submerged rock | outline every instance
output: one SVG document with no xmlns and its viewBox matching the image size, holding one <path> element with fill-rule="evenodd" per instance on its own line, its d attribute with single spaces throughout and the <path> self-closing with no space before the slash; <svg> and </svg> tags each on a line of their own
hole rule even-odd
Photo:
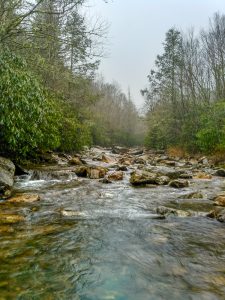
<svg viewBox="0 0 225 300">
<path fill-rule="evenodd" d="M 15 214 L 8 214 L 0 213 L 0 224 L 13 224 L 18 223 L 26 220 L 25 219 L 23 216 Z"/>
<path fill-rule="evenodd" d="M 85 216 L 85 213 L 78 211 L 67 209 L 62 209 L 60 212 L 60 213 L 62 216 L 71 217 L 76 217 L 76 216 L 80 217 Z"/>
<path fill-rule="evenodd" d="M 111 179 L 110 181 L 107 177 L 104 178 L 99 180 L 99 182 L 106 184 L 108 184 L 112 183 Z"/>
<path fill-rule="evenodd" d="M 173 180 L 168 184 L 172 187 L 177 188 L 184 188 L 189 186 L 189 181 L 182 179 L 178 179 L 177 180 Z"/>
<path fill-rule="evenodd" d="M 37 194 L 26 194 L 28 193 L 25 194 L 17 195 L 9 199 L 8 202 L 13 203 L 32 203 L 40 200 L 40 196 Z"/>
<path fill-rule="evenodd" d="M 191 192 L 191 193 L 180 196 L 180 198 L 187 199 L 198 199 L 203 198 L 203 194 L 200 192 Z"/>
<path fill-rule="evenodd" d="M 0 198 L 6 199 L 10 197 L 11 196 L 11 192 L 14 181 L 15 167 L 14 163 L 8 159 L 1 157 L 0 158 Z"/>
<path fill-rule="evenodd" d="M 166 207 L 164 206 L 160 206 L 156 208 L 156 213 L 160 215 L 167 216 L 172 214 L 173 215 L 180 217 L 186 217 L 191 216 L 191 213 L 187 211 L 180 210 Z"/>
</svg>

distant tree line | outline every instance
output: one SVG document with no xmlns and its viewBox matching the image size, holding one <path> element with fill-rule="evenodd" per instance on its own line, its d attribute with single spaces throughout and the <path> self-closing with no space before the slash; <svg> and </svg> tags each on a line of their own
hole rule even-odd
<svg viewBox="0 0 225 300">
<path fill-rule="evenodd" d="M 207 30 L 202 30 L 197 36 L 192 29 L 186 33 L 182 33 L 175 28 L 171 28 L 166 34 L 165 40 L 163 44 L 163 53 L 157 56 L 155 63 L 155 67 L 148 76 L 148 87 L 141 91 L 145 98 L 145 108 L 147 112 L 148 132 L 146 139 L 146 146 L 156 148 L 167 148 L 171 146 L 178 146 L 190 151 L 195 152 L 203 151 L 208 153 L 218 151 L 225 151 L 225 15 L 216 13 L 210 21 L 209 26 Z"/>
<path fill-rule="evenodd" d="M 134 129 L 139 121 L 138 112 L 129 97 L 120 92 L 118 87 L 114 84 L 99 83 L 95 78 L 95 74 L 104 51 L 103 47 L 108 27 L 102 22 L 98 20 L 91 22 L 82 12 L 86 0 L 38 0 L 34 1 L 22 0 L 0 0 L 0 152 L 10 155 L 25 157 L 39 150 L 77 151 L 85 145 L 97 143 L 104 145 L 109 145 L 114 143 L 129 144 L 140 142 L 135 136 Z"/>
</svg>

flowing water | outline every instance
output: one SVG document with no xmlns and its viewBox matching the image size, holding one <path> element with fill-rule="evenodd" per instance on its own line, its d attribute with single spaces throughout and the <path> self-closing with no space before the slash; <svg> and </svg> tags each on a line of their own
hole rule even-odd
<svg viewBox="0 0 225 300">
<path fill-rule="evenodd" d="M 41 201 L 34 204 L 1 204 L 1 210 L 19 213 L 26 217 L 26 221 L 12 226 L 5 226 L 0 236 L 0 300 L 10 299 L 73 300 L 79 299 L 86 300 L 104 299 L 108 300 L 187 299 L 225 299 L 225 228 L 223 224 L 205 217 L 203 213 L 210 210 L 212 206 L 210 201 L 206 200 L 213 193 L 221 190 L 222 180 L 215 178 L 211 180 L 195 180 L 189 188 L 177 190 L 167 186 L 136 188 L 130 186 L 128 173 L 123 181 L 105 185 L 96 180 L 80 179 L 71 177 L 56 180 L 40 172 L 38 180 L 28 176 L 22 176 L 16 183 L 16 191 L 37 192 L 41 197 Z M 170 216 L 165 219 L 158 219 L 154 210 L 159 204 L 182 209 L 190 209 L 195 212 L 192 217 L 182 217 Z M 203 191 L 205 198 L 201 200 L 180 201 L 179 196 L 197 189 Z"/>
</svg>

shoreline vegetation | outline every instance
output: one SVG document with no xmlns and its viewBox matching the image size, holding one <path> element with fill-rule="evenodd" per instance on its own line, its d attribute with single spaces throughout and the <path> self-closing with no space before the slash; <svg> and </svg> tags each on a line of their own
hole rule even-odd
<svg viewBox="0 0 225 300">
<path fill-rule="evenodd" d="M 221 160 L 225 155 L 225 76 L 224 72 L 225 34 L 225 16 L 218 13 L 213 16 L 207 29 L 202 30 L 198 36 L 193 30 L 183 34 L 175 28 L 168 29 L 163 46 L 163 53 L 157 56 L 154 67 L 148 76 L 148 86 L 141 91 L 146 101 L 141 115 L 134 105 L 130 91 L 124 94 L 117 83 L 107 83 L 102 79 L 97 78 L 96 72 L 100 61 L 104 54 L 104 42 L 107 36 L 107 25 L 99 19 L 93 27 L 81 11 L 86 1 L 76 1 L 36 1 L 36 3 L 12 1 L 1 1 L 4 13 L 1 17 L 0 50 L 0 92 L 1 96 L 0 109 L 0 155 L 19 160 L 35 157 L 38 152 L 53 151 L 71 153 L 81 150 L 85 146 L 98 145 L 106 147 L 114 145 L 133 146 L 144 145 L 150 149 L 165 150 L 174 149 L 178 152 L 213 155 Z"/>
</svg>

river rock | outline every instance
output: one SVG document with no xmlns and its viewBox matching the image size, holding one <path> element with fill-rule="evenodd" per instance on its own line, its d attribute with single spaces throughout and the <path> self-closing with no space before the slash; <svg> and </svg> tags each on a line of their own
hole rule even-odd
<svg viewBox="0 0 225 300">
<path fill-rule="evenodd" d="M 14 231 L 14 228 L 8 225 L 0 225 L 0 234 L 11 233 L 15 232 Z"/>
<path fill-rule="evenodd" d="M 143 149 L 139 149 L 131 151 L 128 153 L 131 155 L 141 155 L 145 152 L 144 151 Z"/>
<path fill-rule="evenodd" d="M 97 179 L 104 178 L 108 170 L 105 168 L 104 167 L 92 166 L 87 169 L 87 176 L 91 179 Z"/>
<path fill-rule="evenodd" d="M 109 164 L 113 164 L 117 162 L 116 161 L 113 157 L 108 156 L 105 154 L 103 154 L 101 160 L 101 161 Z"/>
<path fill-rule="evenodd" d="M 79 157 L 74 157 L 69 160 L 69 164 L 74 165 L 82 165 L 83 164 Z"/>
<path fill-rule="evenodd" d="M 212 175 L 210 174 L 204 173 L 206 172 L 200 172 L 196 173 L 193 177 L 195 179 L 212 179 Z"/>
<path fill-rule="evenodd" d="M 104 178 L 99 180 L 99 182 L 106 184 L 109 184 L 113 182 L 106 177 L 104 177 Z"/>
<path fill-rule="evenodd" d="M 26 220 L 25 219 L 23 216 L 15 214 L 8 214 L 0 213 L 0 224 L 13 224 L 18 223 Z"/>
<path fill-rule="evenodd" d="M 217 208 L 212 210 L 206 215 L 206 216 L 210 218 L 214 218 L 221 222 L 225 222 L 225 209 L 223 208 Z"/>
<path fill-rule="evenodd" d="M 221 169 L 223 168 L 219 169 L 216 171 L 214 175 L 216 176 L 225 177 L 225 169 Z"/>
<path fill-rule="evenodd" d="M 193 175 L 189 172 L 184 173 L 180 174 L 179 178 L 184 179 L 192 179 L 193 177 Z"/>
<path fill-rule="evenodd" d="M 130 166 L 132 163 L 132 159 L 129 157 L 125 157 L 127 156 L 120 158 L 119 160 L 119 164 L 125 165 L 126 166 Z"/>
<path fill-rule="evenodd" d="M 115 145 L 112 149 L 112 153 L 117 154 L 124 154 L 128 152 L 130 150 L 127 148 L 116 146 Z"/>
<path fill-rule="evenodd" d="M 185 199 L 198 199 L 203 198 L 203 194 L 200 192 L 191 192 L 191 193 L 180 196 L 180 198 Z"/>
<path fill-rule="evenodd" d="M 180 217 L 186 217 L 191 216 L 191 213 L 187 211 L 180 210 L 172 208 L 169 208 L 164 206 L 160 206 L 156 208 L 156 213 L 160 215 L 167 216 L 172 214 L 173 215 Z"/>
<path fill-rule="evenodd" d="M 207 157 L 203 157 L 199 159 L 198 162 L 199 163 L 204 165 L 208 165 L 209 163 Z"/>
<path fill-rule="evenodd" d="M 178 179 L 177 180 L 173 180 L 168 184 L 172 187 L 177 188 L 184 188 L 189 186 L 189 181 L 182 179 Z"/>
<path fill-rule="evenodd" d="M 87 177 L 88 171 L 88 167 L 86 166 L 79 166 L 81 167 L 77 167 L 75 170 L 76 175 L 79 177 Z"/>
<path fill-rule="evenodd" d="M 175 167 L 176 166 L 176 162 L 171 160 L 162 160 L 161 159 L 160 164 L 168 165 L 167 166 Z"/>
<path fill-rule="evenodd" d="M 40 196 L 37 194 L 30 194 L 26 193 L 26 194 L 17 195 L 9 199 L 8 198 L 8 202 L 13 203 L 32 203 L 40 200 Z"/>
<path fill-rule="evenodd" d="M 116 169 L 116 171 L 128 171 L 128 170 L 127 166 L 118 166 Z"/>
<path fill-rule="evenodd" d="M 146 171 L 141 171 L 137 170 L 132 173 L 130 179 L 130 183 L 135 186 L 141 185 L 152 184 L 156 184 L 156 180 L 157 176 L 155 173 L 151 173 Z"/>
<path fill-rule="evenodd" d="M 1 157 L 0 158 L 0 198 L 1 198 L 5 199 L 10 197 L 11 196 L 11 192 L 14 181 L 15 167 L 14 163 L 8 159 Z"/>
<path fill-rule="evenodd" d="M 61 215 L 67 217 L 84 217 L 85 215 L 85 213 L 78 211 L 67 209 L 63 209 L 61 210 L 60 211 Z"/>
<path fill-rule="evenodd" d="M 158 176 L 156 179 L 156 184 L 161 185 L 167 185 L 169 183 L 170 179 L 168 176 Z"/>
<path fill-rule="evenodd" d="M 108 176 L 107 176 L 110 181 L 118 181 L 123 180 L 123 175 L 125 174 L 121 171 L 116 171 L 109 173 Z"/>
<path fill-rule="evenodd" d="M 185 172 L 184 171 L 178 170 L 174 168 L 170 167 L 162 166 L 153 166 L 145 168 L 144 169 L 145 171 L 150 172 L 157 174 L 157 176 L 167 176 L 171 179 L 178 179 L 181 173 Z"/>
<path fill-rule="evenodd" d="M 138 157 L 134 159 L 133 162 L 135 164 L 146 164 L 146 160 L 142 159 L 144 158 Z"/>
<path fill-rule="evenodd" d="M 214 201 L 214 205 L 218 206 L 222 206 L 225 207 L 225 194 L 222 194 L 217 196 L 213 199 Z"/>
</svg>

